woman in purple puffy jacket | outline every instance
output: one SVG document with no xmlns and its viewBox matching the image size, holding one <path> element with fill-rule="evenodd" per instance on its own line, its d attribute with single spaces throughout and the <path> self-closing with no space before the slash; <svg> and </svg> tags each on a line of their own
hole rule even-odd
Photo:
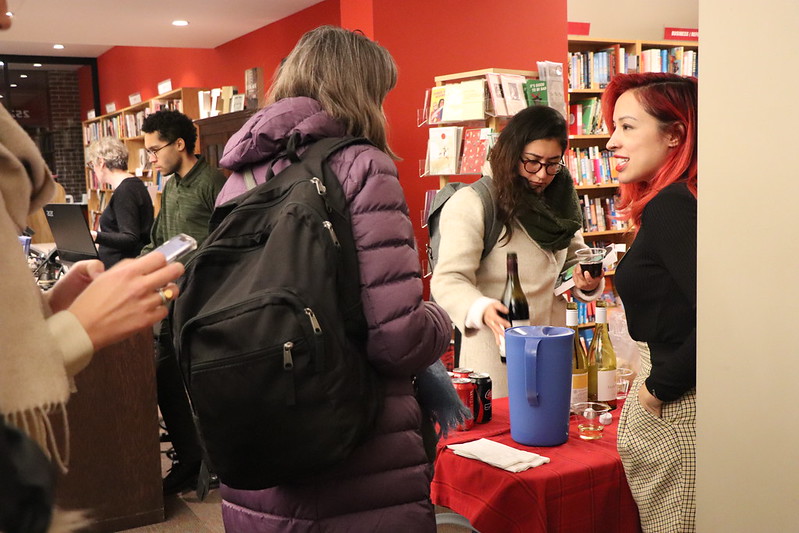
<svg viewBox="0 0 799 533">
<path fill-rule="evenodd" d="M 429 493 L 432 469 L 424 450 L 420 428 L 422 415 L 413 390 L 413 376 L 437 360 L 450 340 L 450 320 L 441 307 L 423 300 L 420 268 L 411 221 L 387 140 L 382 102 L 397 80 L 396 66 L 389 52 L 362 34 L 324 25 L 305 34 L 284 62 L 270 90 L 266 107 L 253 116 L 229 141 L 220 164 L 234 171 L 217 199 L 218 205 L 246 191 L 241 169 L 251 168 L 257 183 L 263 182 L 270 167 L 276 175 L 288 162 L 277 157 L 289 136 L 299 132 L 302 147 L 319 139 L 349 134 L 368 138 L 374 145 L 352 145 L 331 156 L 330 165 L 342 184 L 347 199 L 359 261 L 363 307 L 369 328 L 367 355 L 384 380 L 385 402 L 374 432 L 341 466 L 314 479 L 257 491 L 244 491 L 222 486 L 223 516 L 227 532 L 255 533 L 262 532 L 435 532 L 435 516 Z"/>
</svg>

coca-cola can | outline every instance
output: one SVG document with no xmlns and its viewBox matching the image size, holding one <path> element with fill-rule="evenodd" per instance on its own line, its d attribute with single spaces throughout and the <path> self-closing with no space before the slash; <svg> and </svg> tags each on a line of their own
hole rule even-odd
<svg viewBox="0 0 799 533">
<path fill-rule="evenodd" d="M 474 370 L 470 368 L 460 367 L 459 368 L 455 368 L 451 371 L 456 377 L 461 378 L 467 378 L 468 380 L 469 374 L 470 374 L 474 372 Z"/>
<path fill-rule="evenodd" d="M 468 378 L 456 378 L 451 381 L 462 403 L 471 411 L 474 412 L 474 383 Z M 474 419 L 469 419 L 455 429 L 459 431 L 465 431 L 469 430 L 474 426 Z"/>
<path fill-rule="evenodd" d="M 473 410 L 475 423 L 481 424 L 489 422 L 492 418 L 492 382 L 489 373 L 470 373 L 469 378 L 475 386 L 474 393 L 474 405 Z"/>
<path fill-rule="evenodd" d="M 454 343 L 450 343 L 448 348 L 440 358 L 441 361 L 447 371 L 452 371 L 454 367 L 455 359 L 455 350 Z"/>
</svg>

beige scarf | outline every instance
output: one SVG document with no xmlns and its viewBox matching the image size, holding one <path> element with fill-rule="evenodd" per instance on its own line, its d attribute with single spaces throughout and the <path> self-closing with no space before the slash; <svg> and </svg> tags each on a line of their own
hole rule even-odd
<svg viewBox="0 0 799 533">
<path fill-rule="evenodd" d="M 27 433 L 61 469 L 65 470 L 68 459 L 68 430 L 62 453 L 54 434 L 48 415 L 58 413 L 63 417 L 66 430 L 66 402 L 71 391 L 64 365 L 64 359 L 46 324 L 46 317 L 50 312 L 33 280 L 17 238 L 25 226 L 26 216 L 49 201 L 54 191 L 53 178 L 33 141 L 7 112 L 4 107 L 0 105 L 0 274 L 0 380 L 0 413 L 8 423 Z"/>
</svg>

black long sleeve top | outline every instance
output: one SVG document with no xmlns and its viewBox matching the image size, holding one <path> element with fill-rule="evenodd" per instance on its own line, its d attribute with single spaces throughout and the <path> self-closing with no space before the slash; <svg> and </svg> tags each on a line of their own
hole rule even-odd
<svg viewBox="0 0 799 533">
<path fill-rule="evenodd" d="M 154 219 L 152 201 L 145 185 L 139 178 L 131 177 L 122 181 L 114 191 L 110 201 L 100 218 L 100 229 L 96 239 L 99 256 L 107 269 L 124 258 L 132 258 L 137 257 L 144 246 L 150 242 L 150 232 Z"/>
<path fill-rule="evenodd" d="M 640 229 L 632 245 L 618 266 L 615 278 L 616 286 L 625 307 L 629 333 L 634 340 L 648 342 L 652 361 L 652 371 L 645 383 L 648 390 L 663 401 L 674 401 L 696 384 L 696 287 L 697 201 L 684 183 L 675 183 L 663 189 L 644 207 Z"/>
</svg>

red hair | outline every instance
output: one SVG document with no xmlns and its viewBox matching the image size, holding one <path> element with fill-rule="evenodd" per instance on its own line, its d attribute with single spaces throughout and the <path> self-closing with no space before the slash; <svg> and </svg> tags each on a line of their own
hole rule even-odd
<svg viewBox="0 0 799 533">
<path fill-rule="evenodd" d="M 697 197 L 697 79 L 693 77 L 685 77 L 667 73 L 621 74 L 613 78 L 602 95 L 602 112 L 612 135 L 615 129 L 612 119 L 616 102 L 623 93 L 632 90 L 644 110 L 659 121 L 663 129 L 674 129 L 682 132 L 680 144 L 670 152 L 665 162 L 651 180 L 620 185 L 621 198 L 618 206 L 621 210 L 621 219 L 631 220 L 636 228 L 640 226 L 642 213 L 646 205 L 660 190 L 676 182 L 685 182 L 693 195 Z"/>
</svg>

